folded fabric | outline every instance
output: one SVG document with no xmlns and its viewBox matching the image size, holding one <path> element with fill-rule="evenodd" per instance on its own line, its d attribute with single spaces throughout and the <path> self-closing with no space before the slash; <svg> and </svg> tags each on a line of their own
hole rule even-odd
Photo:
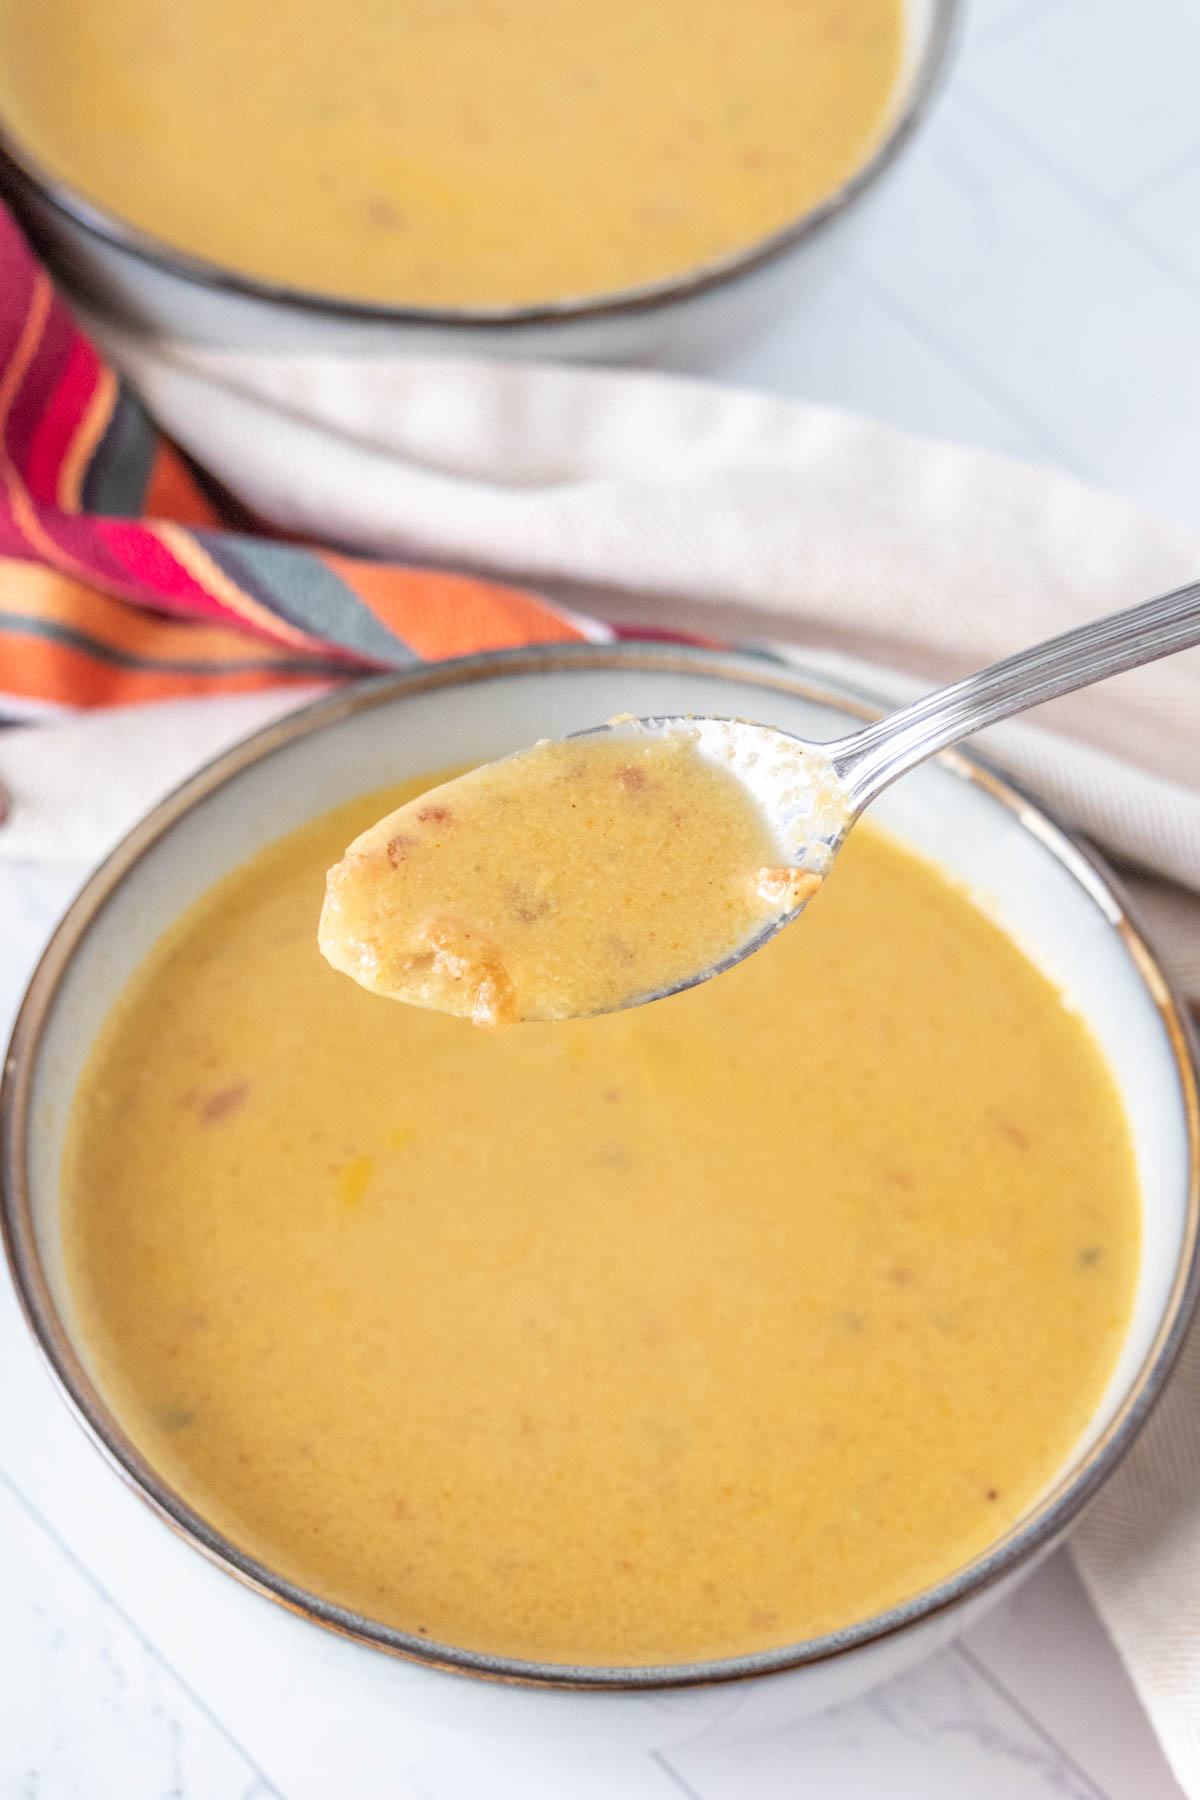
<svg viewBox="0 0 1200 1800">
<path fill-rule="evenodd" d="M 777 641 L 807 664 L 848 675 L 892 701 L 1090 618 L 1197 577 L 1200 543 L 1121 502 L 1009 459 L 938 446 L 836 412 L 660 375 L 469 363 L 246 356 L 128 338 L 91 322 L 105 349 L 179 449 L 154 436 L 145 414 L 74 331 L 17 240 L 0 220 L 0 415 L 7 499 L 0 513 L 0 694 L 14 713 L 91 707 L 57 723 L 0 731 L 0 776 L 12 799 L 0 853 L 94 857 L 176 778 L 325 681 L 427 655 L 630 628 Z M 1200 654 L 1193 652 L 1130 674 L 984 735 L 987 753 L 1129 868 L 1176 974 L 1200 1000 Z M 1188 1792 L 1200 1799 L 1200 1338 L 1194 1333 L 1164 1404 L 1072 1539 L 1077 1562 Z"/>
</svg>

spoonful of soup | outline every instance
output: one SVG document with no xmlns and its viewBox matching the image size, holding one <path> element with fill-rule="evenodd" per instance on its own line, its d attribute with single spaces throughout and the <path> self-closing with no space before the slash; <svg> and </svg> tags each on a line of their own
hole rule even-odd
<svg viewBox="0 0 1200 1800">
<path fill-rule="evenodd" d="M 928 757 L 1004 717 L 1200 642 L 1200 582 L 1037 645 L 829 743 L 810 743 L 777 729 L 741 720 L 684 716 L 617 719 L 562 740 L 546 741 L 446 782 L 396 810 L 357 838 L 329 875 L 318 940 L 328 962 L 374 992 L 497 1027 L 596 1014 L 658 999 L 718 974 L 760 947 L 799 913 L 821 885 L 849 828 L 884 787 Z"/>
</svg>

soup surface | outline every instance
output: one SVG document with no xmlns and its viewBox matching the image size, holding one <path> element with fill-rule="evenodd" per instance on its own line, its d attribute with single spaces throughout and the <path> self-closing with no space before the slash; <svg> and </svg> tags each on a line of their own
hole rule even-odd
<svg viewBox="0 0 1200 1800">
<path fill-rule="evenodd" d="M 899 73 L 903 31 L 901 0 L 466 0 L 293 0 L 275 7 L 237 0 L 0 0 L 0 115 L 47 169 L 118 216 L 183 249 L 268 280 L 381 302 L 458 306 L 534 303 L 618 290 L 682 273 L 783 227 L 838 187 L 875 147 Z"/>
<path fill-rule="evenodd" d="M 737 776 L 702 756 L 686 731 L 662 736 L 597 733 L 541 744 L 453 779 L 392 812 L 355 839 L 329 874 L 318 942 L 330 963 L 372 991 L 498 1027 L 522 1020 L 554 1020 L 606 1011 L 697 978 L 810 897 L 821 876 L 783 865 L 764 813 Z M 787 763 L 801 780 L 805 765 L 798 755 Z"/>
<path fill-rule="evenodd" d="M 1054 1473 L 1089 1417 L 1114 1362 L 1132 1299 L 1140 1213 L 1128 1131 L 1106 1066 L 1084 1027 L 1010 941 L 938 873 L 860 826 L 802 920 L 720 979 L 646 1008 L 493 1036 L 438 1013 L 384 1004 L 327 967 L 313 943 L 325 869 L 352 835 L 418 789 L 367 797 L 285 839 L 217 886 L 156 948 L 103 1032 L 80 1084 L 64 1169 L 69 1276 L 97 1373 L 130 1434 L 173 1487 L 232 1540 L 302 1586 L 430 1640 L 523 1658 L 613 1665 L 670 1662 L 765 1650 L 863 1618 L 941 1578 L 1002 1535 Z"/>
</svg>

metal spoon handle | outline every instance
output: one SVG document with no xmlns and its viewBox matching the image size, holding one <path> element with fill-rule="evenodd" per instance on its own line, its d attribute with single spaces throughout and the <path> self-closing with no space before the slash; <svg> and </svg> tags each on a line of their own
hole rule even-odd
<svg viewBox="0 0 1200 1800">
<path fill-rule="evenodd" d="M 826 748 L 857 813 L 889 783 L 932 754 L 992 724 L 1038 704 L 1200 642 L 1200 581 L 1089 623 L 1034 646 L 933 693 Z"/>
</svg>

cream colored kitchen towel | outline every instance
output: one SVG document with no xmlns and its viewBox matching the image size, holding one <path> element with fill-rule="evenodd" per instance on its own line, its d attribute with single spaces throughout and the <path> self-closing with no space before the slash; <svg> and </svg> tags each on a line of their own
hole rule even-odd
<svg viewBox="0 0 1200 1800">
<path fill-rule="evenodd" d="M 661 375 L 474 363 L 249 357 L 120 339 L 90 323 L 107 354 L 137 382 L 163 426 L 258 515 L 292 531 L 403 560 L 508 576 L 600 618 L 783 644 L 803 659 L 898 700 L 1078 622 L 1200 577 L 1200 540 L 1062 476 L 1004 458 L 924 442 L 834 411 Z M 1193 651 L 1069 698 L 981 739 L 990 755 L 1128 868 L 1179 982 L 1200 1000 L 1200 654 Z M 1074 1555 L 1186 1790 L 1200 1800 L 1200 1336 L 1194 1333 L 1165 1403 L 1073 1538 Z M 294 695 L 169 704 L 0 733 L 0 777 L 12 799 L 0 854 L 94 858 L 150 802 L 207 756 L 297 701 Z"/>
</svg>

